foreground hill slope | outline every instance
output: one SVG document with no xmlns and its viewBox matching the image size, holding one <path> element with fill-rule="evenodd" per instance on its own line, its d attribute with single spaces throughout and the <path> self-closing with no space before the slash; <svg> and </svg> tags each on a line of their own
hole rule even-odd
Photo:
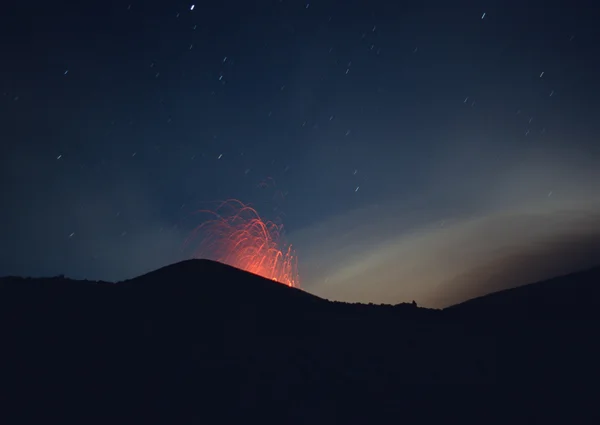
<svg viewBox="0 0 600 425">
<path fill-rule="evenodd" d="M 218 263 L 191 259 L 121 283 L 79 282 L 61 278 L 37 279 L 5 278 L 0 281 L 0 331 L 3 343 L 0 388 L 3 404 L 19 414 L 21 424 L 73 419 L 79 423 L 276 423 L 281 424 L 386 423 L 390 421 L 447 420 L 458 410 L 489 422 L 533 423 L 520 413 L 525 408 L 542 418 L 560 418 L 548 405 L 549 398 L 558 397 L 570 407 L 563 411 L 571 424 L 588 418 L 584 397 L 569 390 L 574 383 L 583 395 L 592 394 L 584 382 L 596 382 L 598 350 L 593 333 L 600 330 L 598 321 L 588 316 L 563 317 L 503 320 L 509 310 L 531 296 L 530 289 L 499 294 L 503 301 L 492 301 L 496 295 L 442 311 L 422 309 L 408 304 L 393 306 L 375 306 L 334 303 Z M 595 300 L 588 296 L 578 304 L 581 309 L 593 308 Z M 500 400 L 504 407 L 498 410 L 489 407 Z M 543 298 L 545 283 L 535 296 Z M 565 299 L 572 288 L 564 285 Z"/>
</svg>

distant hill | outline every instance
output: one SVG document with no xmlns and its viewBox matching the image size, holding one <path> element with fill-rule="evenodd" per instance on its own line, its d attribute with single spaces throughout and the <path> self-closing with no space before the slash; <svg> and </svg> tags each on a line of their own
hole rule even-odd
<svg viewBox="0 0 600 425">
<path fill-rule="evenodd" d="M 523 320 L 530 319 L 557 319 L 572 320 L 576 318 L 600 320 L 600 266 L 589 270 L 570 274 L 539 282 L 497 292 L 473 299 L 445 309 L 453 314 L 476 318 L 515 319 Z"/>
<path fill-rule="evenodd" d="M 6 278 L 0 279 L 1 393 L 0 423 L 110 423 L 229 424 L 266 423 L 289 424 L 350 424 L 436 422 L 487 423 L 583 423 L 596 414 L 586 400 L 594 401 L 594 384 L 598 382 L 598 361 L 600 350 L 596 341 L 600 323 L 596 314 L 598 269 L 487 296 L 444 310 L 421 309 L 411 304 L 384 306 L 332 302 L 221 264 L 204 260 L 191 260 L 168 266 L 128 281 L 116 283 L 75 281 L 61 277 L 41 279 Z"/>
</svg>

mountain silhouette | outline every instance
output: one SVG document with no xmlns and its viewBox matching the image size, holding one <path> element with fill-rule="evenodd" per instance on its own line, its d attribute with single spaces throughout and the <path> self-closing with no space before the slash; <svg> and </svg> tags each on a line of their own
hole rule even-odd
<svg viewBox="0 0 600 425">
<path fill-rule="evenodd" d="M 600 268 L 481 297 L 444 310 L 421 309 L 412 303 L 396 305 L 369 305 L 332 302 L 222 264 L 205 260 L 188 260 L 119 283 L 76 281 L 61 277 L 35 279 L 12 277 L 0 279 L 0 329 L 2 340 L 0 383 L 2 423 L 75 422 L 89 424 L 123 423 L 216 424 L 276 423 L 281 424 L 357 424 L 413 422 L 490 423 L 594 423 L 600 348 L 596 341 L 599 328 L 598 287 Z"/>
<path fill-rule="evenodd" d="M 504 290 L 466 301 L 446 309 L 454 314 L 459 314 L 474 317 L 484 317 L 502 319 L 536 320 L 547 319 L 562 319 L 566 320 L 583 319 L 600 320 L 600 266 L 581 272 L 573 273 L 548 280 Z"/>
</svg>

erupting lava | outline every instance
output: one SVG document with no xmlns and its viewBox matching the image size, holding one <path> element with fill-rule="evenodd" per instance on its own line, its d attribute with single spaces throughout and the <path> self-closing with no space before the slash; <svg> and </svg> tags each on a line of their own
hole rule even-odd
<svg viewBox="0 0 600 425">
<path fill-rule="evenodd" d="M 261 276 L 292 287 L 299 287 L 299 277 L 297 269 L 297 258 L 291 246 L 283 247 L 281 234 L 282 226 L 270 221 L 263 221 L 255 209 L 237 200 L 229 200 L 220 204 L 215 211 L 202 210 L 197 212 L 210 214 L 213 218 L 203 223 L 195 229 L 186 241 L 186 245 L 200 233 L 204 234 L 199 249 L 194 252 L 193 257 L 212 259 Z"/>
</svg>

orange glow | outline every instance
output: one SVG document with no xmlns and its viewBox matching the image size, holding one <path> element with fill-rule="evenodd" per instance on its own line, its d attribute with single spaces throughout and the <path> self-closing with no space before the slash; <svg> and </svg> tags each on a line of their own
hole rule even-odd
<svg viewBox="0 0 600 425">
<path fill-rule="evenodd" d="M 203 237 L 199 247 L 193 254 L 193 258 L 204 258 L 218 261 L 292 287 L 299 287 L 299 277 L 297 269 L 297 258 L 291 245 L 282 248 L 282 235 L 283 226 L 270 221 L 264 221 L 255 209 L 237 200 L 229 200 L 220 204 L 215 211 L 202 210 L 197 212 L 209 214 L 214 217 L 198 226 L 186 240 L 186 246 L 201 233 Z"/>
</svg>

